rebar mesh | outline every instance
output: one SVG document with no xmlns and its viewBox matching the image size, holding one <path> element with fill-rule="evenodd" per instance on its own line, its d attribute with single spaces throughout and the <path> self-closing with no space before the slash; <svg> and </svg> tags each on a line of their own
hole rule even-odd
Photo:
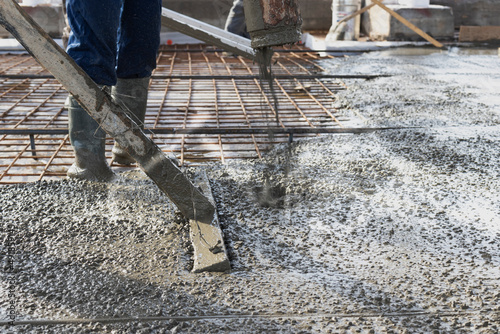
<svg viewBox="0 0 500 334">
<path fill-rule="evenodd" d="M 279 107 L 277 112 L 267 85 L 259 80 L 258 66 L 244 58 L 236 57 L 203 45 L 174 45 L 161 47 L 158 58 L 158 66 L 152 77 L 145 121 L 145 131 L 156 132 L 152 137 L 164 152 L 176 155 L 182 165 L 197 164 L 212 160 L 260 158 L 271 145 L 289 140 L 289 135 L 282 133 L 270 136 L 264 132 L 248 133 L 238 133 L 238 129 L 297 128 L 323 128 L 342 127 L 350 120 L 334 108 L 335 92 L 345 88 L 344 84 L 337 79 L 321 78 L 324 69 L 316 63 L 320 55 L 300 48 L 277 51 L 273 60 L 274 83 Z M 0 136 L 0 184 L 19 183 L 61 178 L 65 177 L 67 169 L 74 159 L 67 133 L 67 111 L 63 108 L 67 93 L 64 88 L 29 55 L 21 54 L 0 54 Z M 174 129 L 198 129 L 197 134 L 175 133 Z M 111 157 L 112 138 L 107 138 L 107 157 Z M 126 169 L 131 168 L 113 164 L 114 168 Z M 312 134 L 300 134 L 293 138 L 316 135 Z M 219 129 L 217 134 L 207 130 Z M 9 131 L 15 130 L 20 130 L 15 134 Z"/>
</svg>

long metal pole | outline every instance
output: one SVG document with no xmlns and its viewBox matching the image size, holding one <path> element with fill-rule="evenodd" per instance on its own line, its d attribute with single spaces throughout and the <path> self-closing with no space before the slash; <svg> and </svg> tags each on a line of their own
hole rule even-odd
<svg viewBox="0 0 500 334">
<path fill-rule="evenodd" d="M 224 49 L 252 60 L 255 60 L 255 52 L 250 44 L 250 40 L 206 23 L 181 14 L 171 10 L 164 8 L 162 10 L 162 25 L 163 25 L 177 31 L 210 44 L 215 45 Z"/>
</svg>

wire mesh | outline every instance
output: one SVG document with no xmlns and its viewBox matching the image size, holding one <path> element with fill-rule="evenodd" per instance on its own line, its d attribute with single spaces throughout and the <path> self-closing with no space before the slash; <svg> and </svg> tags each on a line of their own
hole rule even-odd
<svg viewBox="0 0 500 334">
<path fill-rule="evenodd" d="M 157 67 L 152 76 L 144 125 L 146 130 L 185 129 L 220 129 L 222 133 L 198 133 L 194 134 L 158 133 L 151 136 L 165 153 L 173 153 L 183 165 L 192 165 L 214 160 L 225 162 L 230 159 L 260 158 L 272 145 L 290 140 L 286 133 L 269 136 L 265 133 L 238 133 L 238 129 L 343 127 L 350 119 L 334 108 L 335 92 L 345 88 L 344 84 L 337 79 L 321 78 L 324 69 L 315 62 L 321 57 L 300 47 L 284 50 L 277 50 L 273 59 L 274 84 L 279 108 L 275 110 L 269 87 L 259 79 L 258 66 L 250 61 L 204 45 L 174 45 L 161 47 L 158 57 Z M 63 104 L 68 94 L 64 88 L 29 55 L 21 54 L 0 54 L 0 184 L 19 183 L 63 178 L 74 157 L 67 133 L 68 116 Z M 112 137 L 106 140 L 106 155 L 111 159 Z M 123 170 L 134 167 L 119 166 L 113 163 L 114 168 Z M 46 133 L 32 133 L 28 131 L 44 129 Z M 18 129 L 18 135 L 3 131 Z M 313 136 L 316 134 L 301 134 L 293 137 Z M 232 129 L 227 134 L 223 129 Z"/>
</svg>

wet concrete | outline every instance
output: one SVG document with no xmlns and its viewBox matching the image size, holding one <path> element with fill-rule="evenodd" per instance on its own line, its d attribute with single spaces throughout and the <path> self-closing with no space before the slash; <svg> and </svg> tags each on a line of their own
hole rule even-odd
<svg viewBox="0 0 500 334">
<path fill-rule="evenodd" d="M 387 52 L 324 61 L 320 64 L 335 74 L 389 74 L 393 77 L 347 81 L 348 90 L 341 92 L 335 105 L 365 122 L 367 126 L 398 126 L 408 128 L 367 134 L 325 136 L 275 148 L 262 161 L 228 161 L 227 165 L 214 164 L 207 167 L 233 270 L 225 274 L 191 274 L 192 260 L 187 224 L 152 182 L 128 175 L 113 184 L 101 184 L 67 181 L 0 187 L 2 231 L 1 311 L 5 319 L 11 306 L 16 310 L 16 319 L 116 318 L 140 317 L 132 322 L 3 327 L 4 331 L 40 333 L 167 333 L 250 333 L 498 333 L 500 326 L 500 183 L 500 101 L 497 97 L 500 84 L 500 61 L 497 55 L 470 55 L 454 50 L 440 53 L 395 55 Z M 194 316 L 183 322 L 169 316 Z"/>
</svg>

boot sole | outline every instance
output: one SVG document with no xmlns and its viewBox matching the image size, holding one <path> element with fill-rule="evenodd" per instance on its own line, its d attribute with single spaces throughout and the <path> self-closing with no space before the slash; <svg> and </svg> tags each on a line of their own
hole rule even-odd
<svg viewBox="0 0 500 334">
<path fill-rule="evenodd" d="M 72 179 L 76 179 L 97 182 L 108 182 L 113 180 L 117 175 L 110 169 L 102 173 L 96 174 L 95 172 L 88 169 L 82 169 L 77 167 L 73 164 L 67 171 L 67 177 Z"/>
</svg>

